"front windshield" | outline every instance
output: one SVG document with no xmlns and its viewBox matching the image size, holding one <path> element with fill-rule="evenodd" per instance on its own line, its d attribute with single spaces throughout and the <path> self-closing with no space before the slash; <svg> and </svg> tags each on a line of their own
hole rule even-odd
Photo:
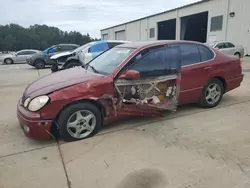
<svg viewBox="0 0 250 188">
<path fill-rule="evenodd" d="M 49 49 L 56 47 L 54 46 L 56 45 L 52 46 L 44 50 L 45 51 L 42 51 L 46 53 Z"/>
<path fill-rule="evenodd" d="M 107 75 L 113 72 L 115 68 L 119 66 L 120 63 L 132 53 L 135 49 L 133 48 L 116 47 L 111 49 L 92 60 L 89 64 L 91 66 L 87 66 L 87 70 L 98 72 L 102 74 Z"/>
<path fill-rule="evenodd" d="M 77 48 L 73 51 L 73 53 L 77 53 L 86 48 L 90 46 L 96 42 L 91 42 L 89 43 L 88 43 Z"/>
</svg>

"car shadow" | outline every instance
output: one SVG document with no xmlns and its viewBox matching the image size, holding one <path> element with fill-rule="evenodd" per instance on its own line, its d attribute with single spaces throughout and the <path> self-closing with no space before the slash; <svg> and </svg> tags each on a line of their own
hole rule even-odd
<svg viewBox="0 0 250 188">
<path fill-rule="evenodd" d="M 98 135 L 102 135 L 114 132 L 120 131 L 126 129 L 131 129 L 148 124 L 174 118 L 179 117 L 183 115 L 188 115 L 199 111 L 204 110 L 197 105 L 195 104 L 190 104 L 186 105 L 183 105 L 179 106 L 176 112 L 172 112 L 168 111 L 163 112 L 164 116 L 165 117 L 160 118 L 156 117 L 132 117 L 134 116 L 123 117 L 120 119 L 105 123 L 103 127 L 99 133 L 98 134 Z"/>
<path fill-rule="evenodd" d="M 42 69 L 38 69 L 32 66 L 31 66 L 27 69 L 32 70 L 42 70 L 51 69 L 51 67 L 46 67 Z"/>
</svg>

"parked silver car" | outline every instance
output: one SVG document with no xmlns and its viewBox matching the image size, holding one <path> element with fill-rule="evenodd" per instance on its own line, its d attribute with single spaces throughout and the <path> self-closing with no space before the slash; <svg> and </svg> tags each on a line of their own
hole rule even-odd
<svg viewBox="0 0 250 188">
<path fill-rule="evenodd" d="M 4 63 L 5 64 L 22 63 L 26 63 L 26 59 L 37 53 L 41 52 L 40 51 L 31 49 L 26 49 L 24 50 L 23 50 L 16 52 L 3 55 L 0 56 L 0 62 Z"/>
<path fill-rule="evenodd" d="M 242 58 L 244 55 L 244 47 L 241 45 L 234 45 L 233 43 L 226 41 L 216 41 L 218 42 L 207 43 L 209 46 L 214 48 L 226 54 L 230 55 L 234 55 L 240 57 L 238 58 Z"/>
</svg>

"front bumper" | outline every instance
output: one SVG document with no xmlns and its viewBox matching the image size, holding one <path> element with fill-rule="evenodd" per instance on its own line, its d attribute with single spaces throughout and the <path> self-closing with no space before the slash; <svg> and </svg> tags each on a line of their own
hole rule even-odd
<svg viewBox="0 0 250 188">
<path fill-rule="evenodd" d="M 50 135 L 51 128 L 53 121 L 51 120 L 42 120 L 39 112 L 31 112 L 25 109 L 21 104 L 21 99 L 20 99 L 17 106 L 17 115 L 19 123 L 23 131 L 27 137 L 33 139 L 46 140 L 51 139 L 51 133 Z"/>
<path fill-rule="evenodd" d="M 34 66 L 34 61 L 30 59 L 26 59 L 26 63 L 32 66 Z"/>
</svg>

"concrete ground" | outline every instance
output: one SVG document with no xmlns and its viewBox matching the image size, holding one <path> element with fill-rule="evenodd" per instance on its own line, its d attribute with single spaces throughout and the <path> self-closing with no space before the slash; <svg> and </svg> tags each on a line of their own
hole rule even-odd
<svg viewBox="0 0 250 188">
<path fill-rule="evenodd" d="M 153 183 L 157 181 L 158 185 L 154 188 L 218 188 L 250 188 L 250 125 L 250 58 L 244 58 L 243 66 L 245 77 L 241 87 L 225 95 L 223 101 L 217 108 L 205 110 L 193 105 L 179 107 L 178 112 L 171 114 L 166 114 L 165 118 L 156 119 L 148 118 L 129 118 L 106 127 L 96 136 L 86 140 L 70 143 L 57 143 L 52 140 L 44 142 L 32 140 L 25 138 L 22 131 L 17 123 L 16 112 L 16 103 L 27 84 L 50 72 L 49 69 L 38 71 L 27 65 L 0 65 L 0 184 L 0 188 L 43 188 L 47 187 L 60 188 L 116 188 L 129 187 L 137 181 L 127 182 L 127 177 L 134 177 L 139 173 L 139 178 L 146 177 L 146 181 Z M 150 174 L 153 178 L 148 177 Z"/>
</svg>

